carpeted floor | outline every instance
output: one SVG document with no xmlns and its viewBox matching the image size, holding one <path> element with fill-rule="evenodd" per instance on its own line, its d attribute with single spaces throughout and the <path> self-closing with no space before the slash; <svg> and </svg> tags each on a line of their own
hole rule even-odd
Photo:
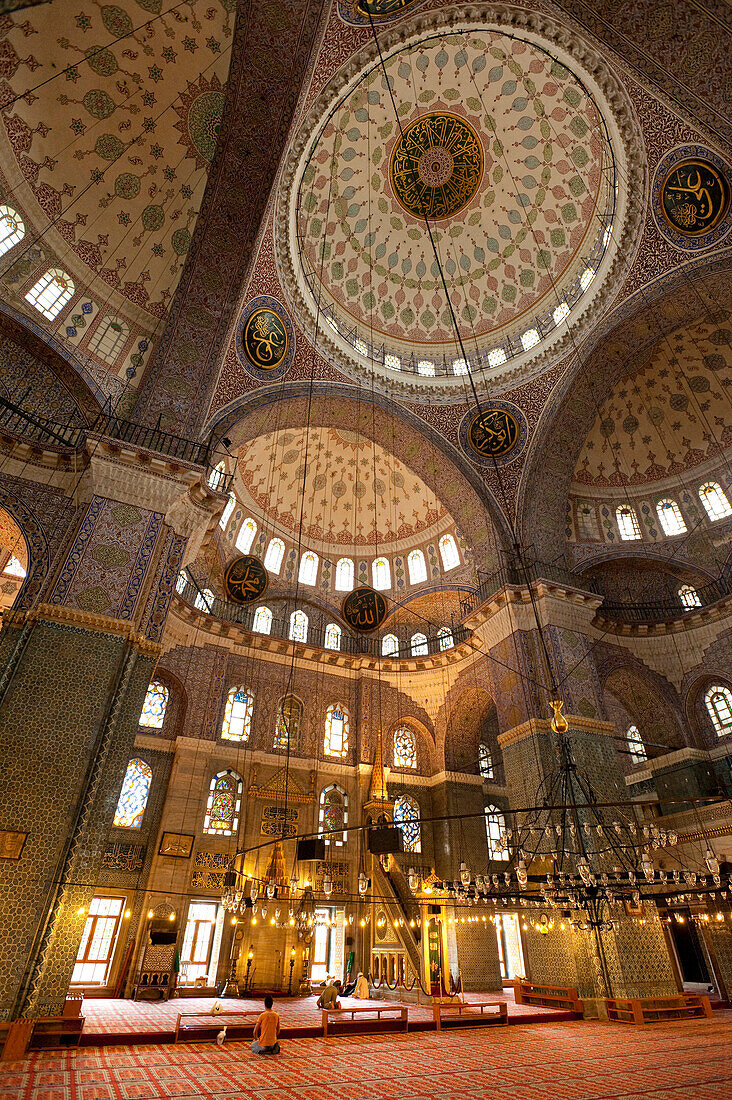
<svg viewBox="0 0 732 1100">
<path fill-rule="evenodd" d="M 103 1037 L 146 1033 L 156 1035 L 168 1034 L 174 1032 L 178 1013 L 200 1013 L 207 1018 L 216 998 L 176 998 L 164 1003 L 149 1003 L 126 1000 L 96 999 L 88 998 L 84 1000 L 82 1013 L 85 1017 L 84 1042 L 89 1044 L 94 1036 Z M 314 996 L 309 998 L 277 999 L 275 1007 L 281 1015 L 284 1027 L 320 1027 L 321 1018 Z M 512 989 L 502 992 L 472 993 L 466 995 L 466 1000 L 507 1001 L 511 1018 L 552 1018 L 555 1014 L 554 1010 L 515 1004 Z M 261 1011 L 263 1006 L 261 998 L 254 1000 L 231 998 L 224 998 L 221 1003 L 226 1011 L 240 1012 Z M 432 1020 L 432 1007 L 409 1004 L 410 1022 Z M 388 1005 L 392 1002 L 374 1000 L 367 1002 L 344 998 L 342 1002 L 344 1006 Z"/>
<path fill-rule="evenodd" d="M 732 1100 L 732 1054 L 730 1048 L 732 1011 L 716 1012 L 713 1019 L 632 1028 L 586 1021 L 480 1030 L 320 1039 L 294 1039 L 285 1043 L 278 1059 L 254 1056 L 245 1044 L 141 1047 L 96 1049 L 65 1053 L 38 1053 L 21 1062 L 0 1066 L 0 1100 L 337 1100 Z"/>
</svg>

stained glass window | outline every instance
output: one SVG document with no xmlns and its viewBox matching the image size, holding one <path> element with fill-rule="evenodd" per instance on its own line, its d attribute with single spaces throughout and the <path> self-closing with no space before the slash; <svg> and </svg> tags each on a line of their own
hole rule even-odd
<svg viewBox="0 0 732 1100">
<path fill-rule="evenodd" d="M 187 587 L 188 581 L 187 573 L 184 570 L 179 572 L 176 582 L 176 592 L 182 595 Z"/>
<path fill-rule="evenodd" d="M 228 693 L 221 733 L 222 739 L 244 742 L 249 740 L 251 729 L 253 706 L 253 695 L 241 686 L 232 688 Z"/>
<path fill-rule="evenodd" d="M 149 685 L 140 716 L 139 725 L 150 728 L 158 729 L 162 728 L 169 699 L 169 690 L 165 685 L 154 680 Z"/>
<path fill-rule="evenodd" d="M 382 640 L 382 656 L 389 657 L 396 657 L 399 653 L 399 639 L 393 634 L 386 634 Z"/>
<path fill-rule="evenodd" d="M 227 528 L 237 503 L 234 493 L 230 493 L 227 503 L 223 511 L 219 521 L 219 526 L 224 532 Z"/>
<path fill-rule="evenodd" d="M 127 340 L 130 332 L 129 327 L 125 322 L 115 317 L 108 315 L 101 321 L 89 343 L 89 350 L 101 358 L 110 365 L 114 364 Z"/>
<path fill-rule="evenodd" d="M 460 557 L 454 537 L 450 534 L 444 534 L 439 541 L 439 547 L 444 571 L 451 570 L 460 564 Z"/>
<path fill-rule="evenodd" d="M 211 780 L 203 831 L 210 834 L 231 836 L 238 829 L 242 787 L 242 780 L 234 771 L 227 770 L 218 773 Z"/>
<path fill-rule="evenodd" d="M 334 650 L 340 650 L 342 633 L 341 629 L 336 623 L 329 623 L 326 628 L 325 637 L 325 647 Z"/>
<path fill-rule="evenodd" d="M 345 791 L 335 783 L 322 790 L 320 797 L 319 831 L 325 838 L 325 843 L 342 846 L 346 839 L 346 834 L 342 831 L 347 824 L 348 818 L 348 799 Z"/>
<path fill-rule="evenodd" d="M 714 521 L 732 515 L 732 508 L 726 495 L 719 484 L 715 482 L 710 482 L 701 486 L 699 490 L 699 496 L 709 518 Z"/>
<path fill-rule="evenodd" d="M 478 749 L 478 763 L 480 775 L 486 779 L 494 779 L 494 770 L 491 749 L 484 743 L 480 743 Z"/>
<path fill-rule="evenodd" d="M 295 610 L 290 617 L 290 640 L 305 643 L 307 640 L 309 620 L 304 611 L 300 610 Z"/>
<path fill-rule="evenodd" d="M 616 518 L 621 539 L 625 541 L 629 541 L 641 539 L 641 532 L 636 513 L 634 509 L 627 505 L 619 505 L 616 510 Z"/>
<path fill-rule="evenodd" d="M 271 610 L 265 606 L 259 606 L 256 610 L 254 615 L 252 629 L 256 632 L 268 635 L 270 634 L 273 616 Z"/>
<path fill-rule="evenodd" d="M 416 549 L 410 552 L 407 558 L 409 577 L 410 584 L 416 584 L 427 580 L 427 571 L 423 551 Z"/>
<path fill-rule="evenodd" d="M 505 819 L 499 808 L 490 804 L 485 807 L 485 820 L 489 859 L 497 861 L 506 861 L 510 858 L 505 837 Z"/>
<path fill-rule="evenodd" d="M 437 635 L 439 646 L 441 652 L 454 647 L 454 639 L 451 629 L 445 626 L 439 629 Z"/>
<path fill-rule="evenodd" d="M 670 498 L 657 502 L 656 509 L 659 520 L 665 534 L 671 536 L 687 532 L 687 527 L 676 501 Z"/>
<path fill-rule="evenodd" d="M 26 300 L 48 319 L 53 320 L 71 299 L 75 292 L 75 284 L 69 275 L 61 269 L 51 268 L 38 280 L 25 296 Z"/>
<path fill-rule="evenodd" d="M 411 657 L 428 656 L 428 642 L 426 637 L 423 633 L 418 633 L 413 635 L 411 641 Z"/>
<path fill-rule="evenodd" d="M 144 760 L 137 758 L 133 758 L 128 763 L 113 821 L 114 826 L 132 829 L 137 829 L 141 828 L 150 788 L 152 777 L 152 770 Z"/>
<path fill-rule="evenodd" d="M 225 461 L 223 459 L 211 469 L 208 479 L 208 484 L 215 492 L 225 483 L 226 471 Z"/>
<path fill-rule="evenodd" d="M 647 752 L 640 732 L 636 725 L 631 725 L 626 732 L 626 738 L 631 757 L 633 763 L 639 763 L 648 760 Z"/>
<path fill-rule="evenodd" d="M 685 610 L 689 610 L 701 607 L 702 602 L 695 588 L 691 585 L 685 584 L 680 587 L 678 591 L 678 595 Z"/>
<path fill-rule="evenodd" d="M 312 586 L 316 584 L 319 560 L 317 555 L 311 551 L 306 551 L 301 558 L 299 572 L 299 582 L 305 585 Z"/>
<path fill-rule="evenodd" d="M 374 560 L 372 564 L 372 582 L 374 589 L 381 590 L 389 589 L 391 585 L 390 570 L 389 561 L 385 558 L 381 557 Z"/>
<path fill-rule="evenodd" d="M 274 743 L 274 749 L 286 749 L 289 743 L 291 750 L 295 751 L 299 748 L 303 709 L 303 703 L 293 695 L 287 695 L 279 702 L 277 716 Z"/>
<path fill-rule="evenodd" d="M 393 757 L 394 767 L 401 768 L 416 768 L 417 764 L 415 738 L 411 731 L 405 727 L 399 727 L 394 733 L 394 746 Z"/>
<path fill-rule="evenodd" d="M 709 714 L 711 718 L 718 736 L 732 735 L 732 692 L 729 688 L 719 685 L 713 685 L 705 695 L 705 703 Z"/>
<path fill-rule="evenodd" d="M 243 554 L 249 554 L 251 549 L 258 529 L 256 521 L 252 517 L 248 517 L 242 523 L 237 535 L 235 543 L 236 549 Z"/>
<path fill-rule="evenodd" d="M 335 584 L 336 589 L 340 591 L 351 591 L 354 586 L 354 563 L 352 559 L 348 558 L 342 558 L 338 560 L 336 567 Z"/>
<path fill-rule="evenodd" d="M 268 545 L 264 560 L 264 565 L 267 570 L 278 575 L 280 571 L 285 551 L 285 543 L 279 538 L 272 538 Z"/>
<path fill-rule="evenodd" d="M 421 815 L 418 803 L 411 796 L 403 795 L 396 799 L 394 809 L 394 823 L 400 828 L 403 838 L 403 847 L 405 852 L 421 853 Z"/>
<path fill-rule="evenodd" d="M 324 751 L 326 755 L 345 758 L 348 752 L 349 717 L 347 711 L 338 704 L 329 706 L 326 715 L 325 728 Z"/>
<path fill-rule="evenodd" d="M 21 241 L 25 235 L 25 227 L 22 220 L 15 210 L 7 206 L 0 206 L 0 255 L 4 254 L 17 243 Z"/>
</svg>

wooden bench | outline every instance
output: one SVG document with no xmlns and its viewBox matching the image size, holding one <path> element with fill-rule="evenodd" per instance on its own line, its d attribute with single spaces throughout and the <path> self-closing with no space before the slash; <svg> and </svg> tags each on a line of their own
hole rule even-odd
<svg viewBox="0 0 732 1100">
<path fill-rule="evenodd" d="M 78 1047 L 83 1029 L 85 1018 L 81 1016 L 60 1016 L 40 1018 L 23 1018 L 0 1026 L 0 1041 L 4 1040 L 1 1061 L 10 1061 L 22 1059 L 29 1050 L 52 1049 L 65 1049 Z"/>
<path fill-rule="evenodd" d="M 517 980 L 514 984 L 516 1004 L 523 1004 L 538 1007 L 565 1009 L 582 1015 L 584 1010 L 583 1001 L 579 998 L 577 989 L 573 987 L 557 987 Z"/>
<path fill-rule="evenodd" d="M 609 1020 L 630 1024 L 644 1024 L 674 1019 L 712 1017 L 712 1010 L 708 996 L 702 995 L 681 994 L 676 996 L 632 999 L 614 998 L 605 1000 Z"/>
<path fill-rule="evenodd" d="M 255 1023 L 262 1011 L 239 1012 L 233 1011 L 223 1011 L 217 1014 L 201 1012 L 195 1013 L 177 1013 L 174 1043 L 178 1043 L 182 1032 L 195 1031 L 206 1031 L 215 1030 L 218 1034 L 227 1019 L 236 1019 L 253 1018 Z M 182 1019 L 196 1018 L 200 1021 L 198 1025 L 181 1024 Z M 253 1031 L 254 1024 L 251 1025 Z"/>
<path fill-rule="evenodd" d="M 408 1032 L 408 1007 L 399 1003 L 387 1006 L 363 1006 L 351 1008 L 331 1009 L 322 1009 L 322 1016 L 323 1036 L 328 1037 L 329 1022 L 331 1016 L 333 1023 L 340 1022 L 343 1017 L 351 1016 L 351 1023 L 356 1023 L 356 1017 L 366 1013 L 375 1014 L 379 1023 L 383 1014 L 390 1014 L 404 1023 L 404 1031 Z"/>
<path fill-rule="evenodd" d="M 444 1023 L 455 1027 L 481 1025 L 507 1025 L 508 1019 L 507 1004 L 503 1002 L 468 1002 L 457 1000 L 449 1002 L 440 1002 L 432 1004 L 433 1018 L 437 1031 L 441 1031 Z M 457 1013 L 457 1019 L 450 1020 L 450 1015 Z M 492 1009 L 496 1011 L 486 1013 L 485 1009 Z"/>
</svg>

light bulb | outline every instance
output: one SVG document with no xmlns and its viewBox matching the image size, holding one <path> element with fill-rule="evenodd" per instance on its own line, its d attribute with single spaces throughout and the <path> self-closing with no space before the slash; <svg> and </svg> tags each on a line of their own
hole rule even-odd
<svg viewBox="0 0 732 1100">
<path fill-rule="evenodd" d="M 471 874 L 467 864 L 463 861 L 460 865 L 460 876 L 461 882 L 464 887 L 469 887 L 471 879 Z"/>
</svg>

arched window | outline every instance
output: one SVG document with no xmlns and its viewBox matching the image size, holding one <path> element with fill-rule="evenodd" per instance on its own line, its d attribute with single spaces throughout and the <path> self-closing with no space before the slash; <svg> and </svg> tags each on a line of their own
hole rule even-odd
<svg viewBox="0 0 732 1100">
<path fill-rule="evenodd" d="M 69 275 L 60 268 L 51 268 L 38 280 L 25 296 L 26 300 L 48 319 L 53 320 L 71 299 L 75 291 L 75 284 Z"/>
<path fill-rule="evenodd" d="M 237 503 L 234 493 L 232 491 L 229 495 L 227 503 L 223 511 L 219 521 L 219 526 L 222 530 L 226 530 Z"/>
<path fill-rule="evenodd" d="M 439 541 L 439 548 L 442 560 L 443 570 L 448 571 L 454 568 L 460 564 L 460 558 L 455 539 L 451 534 L 444 534 Z"/>
<path fill-rule="evenodd" d="M 685 584 L 680 587 L 678 591 L 679 598 L 685 610 L 689 610 L 701 607 L 702 602 L 695 588 L 689 584 Z"/>
<path fill-rule="evenodd" d="M 732 734 L 732 692 L 729 688 L 719 685 L 714 685 L 707 692 L 705 696 L 705 703 L 716 732 L 718 736 L 724 736 Z"/>
<path fill-rule="evenodd" d="M 299 583 L 306 585 L 311 586 L 316 585 L 319 560 L 317 555 L 311 551 L 307 551 L 301 555 L 299 574 Z"/>
<path fill-rule="evenodd" d="M 129 326 L 125 322 L 107 314 L 99 323 L 89 343 L 89 350 L 112 366 L 119 356 L 130 334 Z"/>
<path fill-rule="evenodd" d="M 382 656 L 387 657 L 397 657 L 399 654 L 399 639 L 393 634 L 387 634 L 382 639 Z"/>
<path fill-rule="evenodd" d="M 144 727 L 158 729 L 162 728 L 169 699 L 169 689 L 159 681 L 154 681 L 149 684 L 143 705 L 139 721 L 139 725 Z"/>
<path fill-rule="evenodd" d="M 296 696 L 289 694 L 280 700 L 278 707 L 274 743 L 274 749 L 287 749 L 288 745 L 292 751 L 297 751 L 299 747 L 303 712 L 303 704 Z"/>
<path fill-rule="evenodd" d="M 242 780 L 234 771 L 228 769 L 217 774 L 211 779 L 203 829 L 205 834 L 231 836 L 238 830 L 242 788 Z"/>
<path fill-rule="evenodd" d="M 640 763 L 648 760 L 648 754 L 639 730 L 636 725 L 631 725 L 626 732 L 626 739 L 631 757 L 633 763 Z"/>
<path fill-rule="evenodd" d="M 326 755 L 343 758 L 348 755 L 349 716 L 347 711 L 339 704 L 335 704 L 328 707 L 325 724 L 324 751 Z"/>
<path fill-rule="evenodd" d="M 579 539 L 600 540 L 600 534 L 595 505 L 587 503 L 583 503 L 577 506 L 577 525 L 578 535 Z"/>
<path fill-rule="evenodd" d="M 23 239 L 25 235 L 25 227 L 21 218 L 15 210 L 8 206 L 0 206 L 0 257 Z"/>
<path fill-rule="evenodd" d="M 213 592 L 210 588 L 206 588 L 201 592 L 199 591 L 196 596 L 194 602 L 194 607 L 209 614 L 212 613 L 213 604 L 215 597 Z"/>
<path fill-rule="evenodd" d="M 8 576 L 24 579 L 28 573 L 19 560 L 15 555 L 11 555 L 3 568 L 3 573 Z"/>
<path fill-rule="evenodd" d="M 245 742 L 249 740 L 254 702 L 253 695 L 242 686 L 231 688 L 228 694 L 224 717 L 221 730 L 222 739 L 240 742 Z"/>
<path fill-rule="evenodd" d="M 637 515 L 634 509 L 627 505 L 619 505 L 616 510 L 616 516 L 620 537 L 624 541 L 638 540 L 642 537 L 638 520 Z"/>
<path fill-rule="evenodd" d="M 351 591 L 354 586 L 354 563 L 352 559 L 348 558 L 342 558 L 337 561 L 335 579 L 335 589 L 341 591 Z"/>
<path fill-rule="evenodd" d="M 437 634 L 439 649 L 441 652 L 454 647 L 454 640 L 452 632 L 450 628 L 444 626 L 438 630 Z"/>
<path fill-rule="evenodd" d="M 393 823 L 400 828 L 403 838 L 403 848 L 405 852 L 421 853 L 421 816 L 419 804 L 411 797 L 407 795 L 401 795 L 395 800 Z"/>
<path fill-rule="evenodd" d="M 699 496 L 709 518 L 714 521 L 732 515 L 732 507 L 726 495 L 719 484 L 715 482 L 707 482 L 699 488 Z"/>
<path fill-rule="evenodd" d="M 266 569 L 274 574 L 279 575 L 285 551 L 285 543 L 279 538 L 272 538 L 268 545 L 264 560 L 264 565 Z"/>
<path fill-rule="evenodd" d="M 337 784 L 332 784 L 322 790 L 320 795 L 319 832 L 325 839 L 325 843 L 341 846 L 345 843 L 346 835 L 343 831 L 348 822 L 348 800 L 346 792 Z"/>
<path fill-rule="evenodd" d="M 188 577 L 186 571 L 180 571 L 176 580 L 176 592 L 181 595 L 185 592 L 188 582 Z"/>
<path fill-rule="evenodd" d="M 411 639 L 411 656 L 414 657 L 427 656 L 429 651 L 428 648 L 428 642 L 426 636 L 421 633 L 415 633 Z"/>
<path fill-rule="evenodd" d="M 391 587 L 390 567 L 387 558 L 381 557 L 374 560 L 372 564 L 372 582 L 374 589 L 381 590 L 385 590 Z"/>
<path fill-rule="evenodd" d="M 113 821 L 114 826 L 123 828 L 140 829 L 149 795 L 152 778 L 152 769 L 143 759 L 135 758 L 129 761 L 124 778 Z"/>
<path fill-rule="evenodd" d="M 427 580 L 427 572 L 425 560 L 423 552 L 418 549 L 414 549 L 408 554 L 407 561 L 410 584 L 415 584 L 423 582 Z"/>
<path fill-rule="evenodd" d="M 407 728 L 402 726 L 396 729 L 394 733 L 393 754 L 393 764 L 395 768 L 407 768 L 416 769 L 417 763 L 415 738 L 412 732 Z"/>
<path fill-rule="evenodd" d="M 341 647 L 342 630 L 336 623 L 329 623 L 326 628 L 325 635 L 325 648 L 339 651 Z"/>
<path fill-rule="evenodd" d="M 225 461 L 222 460 L 210 470 L 208 481 L 208 486 L 216 492 L 224 482 L 226 475 L 226 470 Z"/>
<path fill-rule="evenodd" d="M 489 859 L 496 861 L 506 861 L 510 858 L 505 837 L 505 819 L 503 814 L 497 806 L 490 804 L 485 807 L 485 820 Z"/>
<path fill-rule="evenodd" d="M 235 543 L 236 549 L 246 556 L 251 550 L 258 528 L 256 522 L 252 517 L 248 517 L 242 523 L 237 534 Z"/>
<path fill-rule="evenodd" d="M 291 614 L 290 619 L 290 625 L 289 638 L 294 641 L 304 643 L 307 641 L 309 621 L 307 616 L 304 611 L 298 609 Z"/>
<path fill-rule="evenodd" d="M 673 498 L 667 498 L 658 502 L 656 506 L 657 515 L 661 526 L 664 532 L 667 536 L 671 536 L 687 532 L 687 527 L 677 503 Z"/>
<path fill-rule="evenodd" d="M 494 779 L 494 771 L 492 754 L 489 746 L 484 743 L 480 743 L 478 749 L 478 765 L 480 775 L 485 779 Z"/>
<path fill-rule="evenodd" d="M 265 606 L 260 606 L 255 611 L 253 619 L 252 628 L 253 632 L 269 635 L 271 631 L 272 620 L 273 616 L 271 609 Z"/>
</svg>

